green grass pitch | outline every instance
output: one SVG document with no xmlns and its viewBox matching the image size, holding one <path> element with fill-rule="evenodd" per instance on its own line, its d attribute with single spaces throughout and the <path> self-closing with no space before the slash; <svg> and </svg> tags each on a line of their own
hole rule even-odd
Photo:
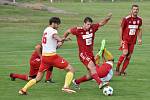
<svg viewBox="0 0 150 100">
<path fill-rule="evenodd" d="M 143 18 L 143 46 L 136 45 L 134 53 L 132 57 L 131 62 L 127 69 L 128 75 L 124 81 L 121 77 L 113 77 L 111 84 L 114 90 L 114 94 L 110 97 L 104 96 L 97 86 L 95 82 L 91 81 L 81 84 L 81 90 L 74 94 L 67 94 L 60 91 L 62 87 L 64 82 L 65 72 L 54 68 L 53 77 L 55 84 L 48 84 L 44 83 L 44 79 L 38 84 L 34 86 L 28 91 L 29 95 L 23 96 L 18 95 L 18 90 L 25 85 L 26 82 L 21 80 L 11 81 L 10 82 L 9 73 L 13 72 L 20 73 L 24 73 L 28 74 L 29 66 L 28 62 L 30 57 L 31 52 L 33 51 L 36 44 L 40 42 L 43 30 L 48 25 L 48 21 L 51 16 L 58 16 L 62 19 L 62 23 L 59 32 L 61 36 L 66 29 L 73 26 L 82 25 L 83 18 L 87 16 L 91 16 L 94 20 L 94 22 L 98 21 L 105 17 L 107 13 L 111 11 L 113 14 L 113 16 L 109 23 L 96 32 L 95 44 L 94 46 L 95 54 L 100 46 L 101 39 L 106 39 L 106 46 L 112 53 L 115 57 L 117 59 L 121 53 L 118 49 L 119 45 L 119 27 L 120 21 L 122 17 L 128 15 L 130 7 L 133 3 L 129 2 L 124 2 L 108 3 L 102 2 L 104 3 L 83 3 L 85 4 L 77 3 L 62 3 L 46 4 L 69 12 L 78 13 L 76 14 L 59 14 L 49 13 L 45 11 L 39 11 L 11 6 L 5 5 L 6 6 L 0 5 L 0 68 L 0 100 L 149 100 L 150 96 L 150 59 L 150 37 L 149 33 L 150 21 L 150 12 L 149 14 L 150 6 L 150 2 L 139 2 L 135 3 L 140 5 L 140 11 L 139 15 Z M 76 72 L 75 76 L 76 78 L 85 74 L 86 70 L 78 58 L 78 52 L 76 42 L 76 38 L 72 36 L 72 41 L 66 42 L 62 48 L 58 50 L 58 54 L 59 54 L 65 58 L 76 68 Z"/>
</svg>

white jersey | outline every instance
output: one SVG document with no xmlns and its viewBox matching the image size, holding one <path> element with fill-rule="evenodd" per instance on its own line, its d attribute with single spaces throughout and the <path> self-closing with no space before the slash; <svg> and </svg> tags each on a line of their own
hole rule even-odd
<svg viewBox="0 0 150 100">
<path fill-rule="evenodd" d="M 42 55 L 54 53 L 56 53 L 57 44 L 57 40 L 52 37 L 54 36 L 52 35 L 57 34 L 57 30 L 52 28 L 53 27 L 47 27 L 44 31 L 42 39 Z"/>
</svg>

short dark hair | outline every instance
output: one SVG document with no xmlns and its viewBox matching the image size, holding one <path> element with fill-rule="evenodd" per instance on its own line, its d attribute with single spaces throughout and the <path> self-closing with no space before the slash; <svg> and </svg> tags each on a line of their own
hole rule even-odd
<svg viewBox="0 0 150 100">
<path fill-rule="evenodd" d="M 84 23 L 89 22 L 93 23 L 91 22 L 93 22 L 92 18 L 88 17 L 86 17 L 85 16 Z"/>
<path fill-rule="evenodd" d="M 131 8 L 132 9 L 134 7 L 140 7 L 138 5 L 134 4 L 133 4 Z"/>
<path fill-rule="evenodd" d="M 53 23 L 60 24 L 61 22 L 60 18 L 58 17 L 51 17 L 49 20 L 49 24 L 51 25 Z"/>
</svg>

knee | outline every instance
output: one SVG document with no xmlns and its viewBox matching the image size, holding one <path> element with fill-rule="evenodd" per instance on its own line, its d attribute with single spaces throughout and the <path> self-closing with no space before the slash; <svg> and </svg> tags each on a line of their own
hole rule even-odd
<svg viewBox="0 0 150 100">
<path fill-rule="evenodd" d="M 88 79 L 92 79 L 91 75 L 87 74 L 86 77 Z"/>
<path fill-rule="evenodd" d="M 65 70 L 69 71 L 73 73 L 75 72 L 75 69 L 70 65 L 68 65 Z"/>
<path fill-rule="evenodd" d="M 127 56 L 128 54 L 128 50 L 123 50 L 123 55 Z"/>
<path fill-rule="evenodd" d="M 129 59 L 130 59 L 132 54 L 130 52 L 127 57 Z"/>
<path fill-rule="evenodd" d="M 92 74 L 96 73 L 96 67 L 95 66 L 92 66 L 88 67 L 90 71 L 91 75 Z"/>
<path fill-rule="evenodd" d="M 39 72 L 36 77 L 37 78 L 35 78 L 37 82 L 41 81 L 43 76 L 43 73 L 41 72 Z"/>
</svg>

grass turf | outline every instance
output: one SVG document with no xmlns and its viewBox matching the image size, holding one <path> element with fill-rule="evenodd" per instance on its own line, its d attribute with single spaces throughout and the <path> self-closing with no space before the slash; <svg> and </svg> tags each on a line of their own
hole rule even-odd
<svg viewBox="0 0 150 100">
<path fill-rule="evenodd" d="M 54 69 L 53 78 L 56 83 L 54 84 L 47 84 L 43 82 L 43 81 L 30 89 L 28 96 L 22 96 L 18 95 L 18 90 L 27 83 L 18 79 L 14 82 L 10 81 L 9 77 L 9 73 L 13 72 L 20 73 L 28 73 L 29 67 L 28 63 L 30 55 L 36 44 L 40 42 L 43 30 L 48 24 L 48 19 L 52 16 L 57 16 L 61 17 L 62 21 L 61 26 L 59 30 L 60 35 L 63 35 L 63 32 L 68 28 L 72 26 L 82 25 L 82 21 L 85 16 L 91 16 L 94 20 L 94 22 L 101 20 L 110 10 L 113 14 L 113 17 L 109 23 L 105 26 L 100 29 L 96 34 L 95 44 L 94 48 L 95 52 L 96 52 L 100 45 L 101 40 L 104 38 L 106 39 L 106 43 L 108 50 L 110 50 L 115 57 L 117 59 L 121 53 L 117 50 L 119 46 L 119 35 L 118 31 L 120 21 L 122 17 L 127 15 L 130 9 L 131 2 L 104 3 L 87 3 L 83 4 L 77 3 L 59 3 L 49 4 L 46 2 L 47 5 L 59 8 L 67 11 L 72 12 L 79 13 L 76 15 L 70 14 L 59 14 L 49 13 L 45 11 L 39 11 L 21 8 L 17 8 L 12 6 L 4 6 L 0 5 L 0 45 L 1 43 L 0 52 L 0 100 L 48 100 L 86 100 L 97 100 L 101 99 L 106 100 L 128 100 L 138 100 L 136 99 L 145 100 L 149 100 L 150 94 L 149 90 L 150 88 L 149 81 L 150 83 L 149 75 L 150 77 L 149 69 L 150 71 L 149 62 L 149 54 L 150 50 L 149 45 L 150 40 L 149 31 L 149 26 L 150 22 L 149 15 L 150 17 L 149 11 L 150 7 L 149 6 L 150 2 L 137 2 L 140 6 L 140 15 L 143 19 L 143 45 L 141 46 L 136 45 L 134 53 L 127 71 L 128 75 L 124 81 L 121 77 L 113 77 L 113 80 L 111 81 L 111 85 L 114 89 L 114 93 L 113 96 L 109 97 L 104 96 L 97 86 L 95 82 L 91 81 L 80 85 L 82 89 L 75 94 L 68 94 L 61 92 L 61 88 L 64 82 L 65 72 L 60 70 Z M 58 50 L 58 53 L 68 60 L 77 70 L 75 76 L 76 78 L 85 74 L 86 70 L 78 59 L 78 55 L 76 41 L 75 36 L 71 42 L 66 42 L 62 48 Z"/>
</svg>

